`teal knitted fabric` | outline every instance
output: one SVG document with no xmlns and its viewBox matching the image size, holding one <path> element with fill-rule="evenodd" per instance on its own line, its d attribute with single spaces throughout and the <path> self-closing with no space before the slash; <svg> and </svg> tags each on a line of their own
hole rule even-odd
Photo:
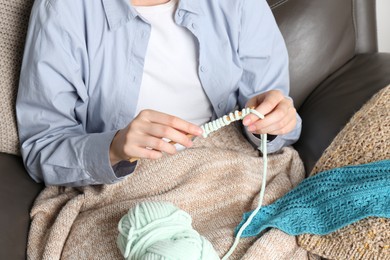
<svg viewBox="0 0 390 260">
<path fill-rule="evenodd" d="M 257 235 L 267 228 L 272 227 L 279 229 L 291 235 L 298 235 L 306 233 L 312 234 L 323 235 L 328 234 L 348 225 L 367 217 L 381 217 L 390 218 L 390 160 L 376 162 L 362 165 L 337 168 L 320 173 L 312 177 L 306 179 L 284 196 L 272 204 L 261 208 L 250 224 L 243 233 L 241 237 L 248 237 Z M 251 212 L 244 213 L 243 219 L 236 229 L 236 233 L 248 217 Z"/>
</svg>

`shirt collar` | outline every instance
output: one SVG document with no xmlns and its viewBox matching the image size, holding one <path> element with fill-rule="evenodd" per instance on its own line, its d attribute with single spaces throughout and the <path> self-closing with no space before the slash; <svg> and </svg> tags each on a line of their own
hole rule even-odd
<svg viewBox="0 0 390 260">
<path fill-rule="evenodd" d="M 137 13 L 135 9 L 131 6 L 130 1 L 131 0 L 102 0 L 107 21 L 108 21 L 109 27 L 112 31 L 123 25 L 137 16 Z"/>
<path fill-rule="evenodd" d="M 139 15 L 135 8 L 130 4 L 130 0 L 102 0 L 107 21 L 111 30 L 115 30 L 125 24 Z M 179 0 L 178 10 L 182 10 L 197 14 L 203 14 L 201 7 L 200 0 Z"/>
<path fill-rule="evenodd" d="M 193 13 L 202 15 L 203 13 L 201 6 L 201 1 L 199 0 L 178 0 L 179 2 L 178 6 L 178 10 L 184 10 Z"/>
</svg>

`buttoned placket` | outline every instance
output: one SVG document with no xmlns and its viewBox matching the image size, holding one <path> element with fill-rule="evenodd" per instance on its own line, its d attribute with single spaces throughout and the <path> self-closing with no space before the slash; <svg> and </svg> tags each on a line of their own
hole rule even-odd
<svg viewBox="0 0 390 260">
<path fill-rule="evenodd" d="M 202 86 L 206 94 L 211 101 L 212 104 L 218 104 L 214 109 L 216 113 L 215 117 L 220 114 L 222 114 L 225 108 L 226 103 L 224 101 L 216 100 L 211 100 L 215 97 L 209 94 L 209 87 L 207 83 L 210 73 L 208 68 L 208 64 L 204 64 L 204 54 L 202 46 L 203 44 L 203 40 L 199 24 L 198 25 L 199 19 L 196 14 L 190 13 L 185 10 L 178 9 L 175 14 L 174 18 L 177 25 L 182 26 L 188 29 L 194 36 L 197 40 L 199 46 L 198 53 L 198 75 Z"/>
<path fill-rule="evenodd" d="M 129 95 L 130 100 L 127 100 L 127 104 L 123 104 L 124 108 L 129 106 L 129 103 L 132 108 L 129 110 L 135 112 L 138 100 L 138 97 L 142 80 L 143 69 L 146 52 L 151 30 L 150 24 L 148 23 L 139 16 L 135 16 L 134 18 L 129 21 L 128 29 L 131 33 L 131 42 L 127 51 L 128 72 L 127 81 L 127 91 L 131 92 L 131 95 Z M 134 118 L 136 114 L 128 114 L 128 112 L 121 112 L 118 118 L 117 126 L 120 127 L 129 123 L 129 117 Z"/>
</svg>

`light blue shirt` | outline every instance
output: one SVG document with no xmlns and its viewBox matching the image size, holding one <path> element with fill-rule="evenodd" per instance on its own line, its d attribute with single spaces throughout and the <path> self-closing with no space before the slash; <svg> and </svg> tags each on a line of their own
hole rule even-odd
<svg viewBox="0 0 390 260">
<path fill-rule="evenodd" d="M 121 180 L 125 174 L 116 172 L 110 164 L 109 147 L 116 132 L 134 119 L 143 71 L 144 60 L 151 29 L 149 25 L 130 4 L 130 0 L 80 0 L 76 1 L 62 0 L 36 0 L 32 10 L 21 72 L 16 108 L 22 155 L 26 168 L 34 180 L 48 184 L 76 186 L 89 184 L 114 183 Z M 198 43 L 198 70 L 200 81 L 214 109 L 214 118 L 222 116 L 238 106 L 243 107 L 250 97 L 272 89 L 280 89 L 287 97 L 289 90 L 288 59 L 286 47 L 272 14 L 265 0 L 180 0 L 174 18 L 176 23 L 192 32 Z M 287 135 L 279 136 L 270 143 L 268 149 L 272 152 L 296 141 L 300 134 L 301 122 L 299 118 L 296 128 Z"/>
</svg>

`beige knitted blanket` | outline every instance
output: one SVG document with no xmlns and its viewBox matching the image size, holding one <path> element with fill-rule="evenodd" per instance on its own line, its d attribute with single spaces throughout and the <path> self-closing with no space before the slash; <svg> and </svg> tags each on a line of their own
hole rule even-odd
<svg viewBox="0 0 390 260">
<path fill-rule="evenodd" d="M 355 114 L 350 121 L 336 137 L 327 149 L 316 164 L 311 174 L 313 175 L 319 172 L 338 167 L 362 164 L 386 159 L 390 159 L 390 85 L 380 91 Z M 316 255 L 331 259 L 377 259 L 383 260 L 390 259 L 390 219 L 380 218 L 367 218 L 339 230 L 326 236 L 308 235 L 309 234 L 299 236 L 299 241 L 300 245 Z"/>
<path fill-rule="evenodd" d="M 181 152 L 174 156 L 168 156 L 156 161 L 141 161 L 134 173 L 118 184 L 78 188 L 47 187 L 37 199 L 31 213 L 32 221 L 28 245 L 28 259 L 82 259 L 87 258 L 110 259 L 120 259 L 121 255 L 115 244 L 118 220 L 135 204 L 142 201 L 170 201 L 193 216 L 193 227 L 210 241 L 221 257 L 233 243 L 233 230 L 241 219 L 242 213 L 255 208 L 261 182 L 262 159 L 235 127 L 226 127 L 205 139 L 199 137 L 195 142 L 195 147 Z M 381 218 L 367 218 L 325 236 L 309 235 L 302 235 L 297 238 L 289 236 L 278 230 L 272 229 L 260 237 L 242 239 L 232 259 L 306 259 L 315 255 L 333 259 L 390 259 L 390 220 Z M 361 164 L 390 158 L 390 86 L 385 88 L 371 99 L 363 108 L 359 110 L 334 140 L 319 160 L 311 174 L 337 167 Z M 302 180 L 304 175 L 302 164 L 295 150 L 291 148 L 284 148 L 278 153 L 270 156 L 269 162 L 266 194 L 264 204 L 269 204 L 285 194 Z M 309 251 L 310 256 L 303 248 Z"/>
<path fill-rule="evenodd" d="M 207 138 L 197 138 L 193 148 L 184 150 L 173 156 L 167 156 L 157 161 L 141 160 L 134 173 L 121 182 L 113 185 L 90 186 L 82 188 L 47 187 L 36 200 L 31 213 L 32 220 L 28 244 L 28 259 L 122 259 L 121 254 L 116 245 L 116 239 L 118 235 L 117 226 L 120 219 L 131 207 L 142 201 L 169 201 L 190 214 L 193 219 L 193 227 L 210 241 L 220 256 L 224 255 L 233 243 L 233 232 L 244 212 L 254 209 L 257 205 L 257 195 L 260 191 L 263 161 L 258 151 L 248 143 L 236 126 L 231 125 L 218 131 Z M 274 228 L 262 236 L 242 239 L 231 259 L 307 259 L 307 252 L 298 246 L 296 237 L 290 236 Z M 268 205 L 289 191 L 305 177 L 302 163 L 296 151 L 288 147 L 278 153 L 269 156 L 266 194 L 263 202 Z"/>
</svg>

